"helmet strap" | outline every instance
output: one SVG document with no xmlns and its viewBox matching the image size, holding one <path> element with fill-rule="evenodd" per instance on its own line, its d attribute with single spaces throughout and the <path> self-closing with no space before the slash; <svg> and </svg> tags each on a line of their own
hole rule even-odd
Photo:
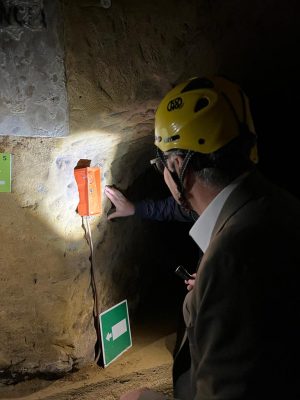
<svg viewBox="0 0 300 400">
<path fill-rule="evenodd" d="M 193 151 L 189 150 L 186 154 L 183 160 L 183 163 L 178 175 L 176 171 L 170 171 L 167 165 L 165 157 L 163 152 L 158 148 L 157 149 L 157 153 L 165 167 L 166 168 L 167 168 L 177 188 L 177 190 L 179 194 L 179 201 L 181 206 L 186 209 L 189 209 L 188 203 L 185 196 L 184 178 L 187 168 L 189 162 L 194 153 Z"/>
<path fill-rule="evenodd" d="M 194 153 L 193 151 L 189 150 L 186 154 L 185 159 L 184 157 L 183 163 L 179 172 L 179 176 L 178 177 L 176 173 L 177 179 L 178 179 L 180 184 L 179 187 L 177 186 L 179 193 L 179 201 L 182 207 L 188 210 L 190 209 L 188 202 L 185 195 L 184 178 L 187 168 L 189 162 Z"/>
<path fill-rule="evenodd" d="M 186 172 L 187 167 L 190 160 L 194 153 L 194 151 L 189 150 L 186 155 L 183 161 L 183 162 L 179 175 L 179 181 L 180 179 L 182 189 L 184 189 L 184 176 Z"/>
</svg>

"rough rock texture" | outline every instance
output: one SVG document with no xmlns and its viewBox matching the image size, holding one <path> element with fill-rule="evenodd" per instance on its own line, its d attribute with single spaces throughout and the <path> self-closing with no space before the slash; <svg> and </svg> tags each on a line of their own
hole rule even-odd
<svg viewBox="0 0 300 400">
<path fill-rule="evenodd" d="M 158 101 L 173 84 L 188 77 L 208 73 L 223 73 L 240 82 L 250 94 L 257 93 L 258 105 L 256 110 L 260 123 L 259 127 L 268 128 L 275 109 L 279 112 L 278 101 L 273 100 L 274 108 L 265 109 L 263 100 L 281 93 L 281 100 L 289 101 L 293 86 L 292 80 L 299 66 L 293 59 L 292 51 L 299 37 L 296 7 L 298 2 L 260 1 L 215 1 L 169 1 L 112 0 L 112 6 L 107 9 L 101 7 L 98 0 L 63 0 L 65 62 L 70 121 L 70 135 L 66 138 L 30 138 L 0 136 L 0 151 L 13 153 L 13 194 L 0 194 L 0 232 L 1 242 L 0 265 L 0 375 L 7 379 L 19 379 L 36 374 L 59 375 L 93 360 L 95 340 L 92 312 L 93 302 L 90 280 L 90 251 L 84 236 L 81 218 L 75 211 L 79 199 L 72 171 L 80 159 L 90 159 L 92 165 L 102 167 L 102 184 L 114 184 L 126 191 L 147 170 L 152 151 L 153 117 Z M 158 251 L 166 252 L 159 230 L 164 233 L 162 225 L 151 242 L 153 229 L 134 218 L 108 224 L 105 215 L 90 218 L 96 255 L 96 274 L 101 310 L 105 309 L 127 297 L 133 315 L 141 299 L 149 294 L 151 283 L 151 269 L 158 270 L 165 261 Z M 143 179 L 132 193 L 141 198 L 145 193 L 144 183 L 150 193 L 152 183 Z M 108 200 L 103 199 L 104 212 L 109 208 Z"/>
<path fill-rule="evenodd" d="M 120 395 L 139 387 L 146 387 L 172 394 L 172 350 L 174 346 L 175 335 L 169 333 L 174 331 L 174 326 L 166 317 L 171 311 L 167 311 L 165 315 L 160 315 L 159 321 L 155 315 L 139 318 L 139 322 L 134 324 L 133 335 L 133 346 L 106 368 L 100 368 L 94 363 L 88 364 L 78 370 L 53 381 L 37 378 L 9 385 L 0 383 L 0 399 L 47 400 L 51 399 L 62 400 L 66 399 L 107 400 L 119 399 Z"/>
<path fill-rule="evenodd" d="M 31 136 L 48 136 L 53 137 L 66 136 L 68 132 L 68 115 L 67 98 L 65 83 L 64 62 L 62 30 L 62 19 L 59 0 L 29 1 L 11 0 L 0 0 L 0 73 L 1 85 L 0 108 L 0 135 Z"/>
</svg>

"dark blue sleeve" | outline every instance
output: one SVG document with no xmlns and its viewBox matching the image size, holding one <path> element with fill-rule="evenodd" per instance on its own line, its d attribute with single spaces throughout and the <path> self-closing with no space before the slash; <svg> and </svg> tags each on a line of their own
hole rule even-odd
<svg viewBox="0 0 300 400">
<path fill-rule="evenodd" d="M 198 217 L 198 215 L 192 211 L 188 211 L 181 208 L 172 196 L 159 200 L 151 200 L 149 199 L 134 203 L 135 207 L 135 215 L 139 216 L 140 218 L 151 219 L 159 221 L 172 221 L 191 222 L 195 221 Z"/>
</svg>

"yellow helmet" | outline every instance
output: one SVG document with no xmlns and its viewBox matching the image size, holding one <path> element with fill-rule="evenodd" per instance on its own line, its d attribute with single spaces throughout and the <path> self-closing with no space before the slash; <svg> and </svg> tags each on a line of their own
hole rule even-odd
<svg viewBox="0 0 300 400">
<path fill-rule="evenodd" d="M 233 139 L 241 134 L 243 128 L 255 134 L 254 126 L 247 97 L 238 85 L 222 77 L 215 77 L 193 78 L 176 86 L 163 98 L 157 109 L 155 117 L 155 145 L 163 152 L 176 149 L 187 150 L 206 154 L 214 152 L 223 147 Z M 249 157 L 253 162 L 257 162 L 257 149 L 255 144 Z"/>
</svg>

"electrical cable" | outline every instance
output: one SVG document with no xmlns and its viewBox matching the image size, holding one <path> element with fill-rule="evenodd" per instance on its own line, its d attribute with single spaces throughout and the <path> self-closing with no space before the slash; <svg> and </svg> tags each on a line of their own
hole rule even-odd
<svg viewBox="0 0 300 400">
<path fill-rule="evenodd" d="M 85 237 L 87 241 L 90 248 L 90 257 L 89 257 L 91 264 L 91 285 L 93 294 L 94 304 L 93 308 L 94 324 L 96 330 L 97 338 L 97 342 L 95 345 L 95 361 L 98 362 L 101 354 L 101 335 L 99 319 L 99 314 L 100 314 L 99 310 L 98 295 L 96 282 L 95 277 L 95 270 L 94 253 L 92 237 L 91 230 L 88 217 L 83 215 L 82 220 L 82 225 L 85 232 Z"/>
</svg>

